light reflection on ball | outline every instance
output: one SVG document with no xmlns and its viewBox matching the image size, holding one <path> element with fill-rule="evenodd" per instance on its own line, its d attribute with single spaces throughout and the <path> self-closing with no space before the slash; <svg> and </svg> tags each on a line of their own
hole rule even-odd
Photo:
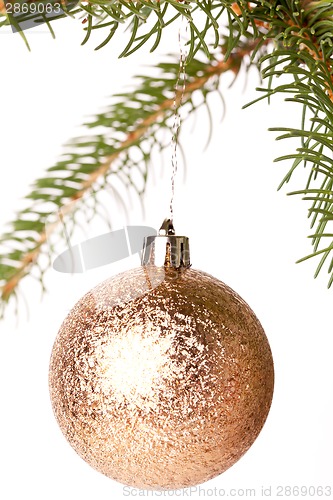
<svg viewBox="0 0 333 500">
<path fill-rule="evenodd" d="M 258 435 L 266 419 L 272 400 L 274 377 L 272 356 L 266 336 L 257 318 L 247 304 L 225 284 L 205 273 L 191 269 L 169 274 L 160 268 L 141 267 L 105 281 L 82 298 L 72 310 L 62 325 L 52 351 L 49 380 L 52 405 L 60 428 L 76 452 L 94 468 L 113 479 L 130 486 L 147 489 L 169 489 L 184 488 L 207 481 L 229 468 L 246 452 Z"/>
</svg>

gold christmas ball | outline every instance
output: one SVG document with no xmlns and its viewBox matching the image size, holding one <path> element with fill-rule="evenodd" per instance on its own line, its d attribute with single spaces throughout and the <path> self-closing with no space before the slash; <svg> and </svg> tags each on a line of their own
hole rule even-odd
<svg viewBox="0 0 333 500">
<path fill-rule="evenodd" d="M 232 289 L 208 274 L 193 269 L 167 270 L 153 266 L 135 269 L 107 280 L 88 293 L 77 303 L 63 323 L 55 342 L 51 356 L 49 380 L 51 399 L 56 418 L 65 437 L 80 456 L 95 469 L 121 483 L 143 489 L 171 489 L 184 488 L 207 481 L 229 468 L 248 450 L 260 432 L 268 414 L 273 394 L 274 372 L 271 351 L 262 327 L 252 310 Z"/>
</svg>

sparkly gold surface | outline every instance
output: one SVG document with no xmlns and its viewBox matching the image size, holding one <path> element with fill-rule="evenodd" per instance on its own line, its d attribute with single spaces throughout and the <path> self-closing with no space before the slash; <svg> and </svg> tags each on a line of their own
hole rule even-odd
<svg viewBox="0 0 333 500">
<path fill-rule="evenodd" d="M 94 468 L 113 479 L 134 487 L 149 489 L 174 489 L 202 483 L 223 472 L 237 461 L 253 443 L 265 422 L 271 403 L 274 381 L 273 363 L 269 344 L 260 323 L 248 305 L 231 288 L 207 274 L 189 268 L 177 276 L 174 271 L 165 275 L 163 269 L 153 268 L 148 271 L 141 267 L 107 280 L 83 297 L 72 310 L 61 327 L 52 352 L 49 379 L 51 399 L 56 418 L 62 431 L 76 452 Z"/>
</svg>

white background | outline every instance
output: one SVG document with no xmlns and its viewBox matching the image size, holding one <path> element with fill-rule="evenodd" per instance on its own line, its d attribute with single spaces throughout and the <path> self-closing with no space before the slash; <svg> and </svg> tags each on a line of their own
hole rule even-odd
<svg viewBox="0 0 333 500">
<path fill-rule="evenodd" d="M 185 180 L 181 168 L 177 181 L 175 225 L 178 233 L 190 235 L 192 266 L 209 272 L 230 285 L 250 304 L 263 324 L 270 342 L 275 360 L 276 382 L 273 404 L 266 425 L 256 442 L 243 458 L 227 472 L 202 486 L 201 496 L 208 495 L 212 488 L 223 489 L 255 488 L 257 497 L 262 496 L 260 488 L 272 486 L 271 497 L 277 497 L 277 486 L 333 486 L 332 431 L 333 405 L 333 369 L 332 358 L 333 338 L 331 308 L 332 292 L 326 289 L 327 277 L 325 273 L 313 281 L 315 261 L 294 265 L 296 260 L 310 252 L 306 204 L 298 198 L 285 197 L 286 189 L 278 193 L 276 189 L 289 165 L 272 164 L 275 157 L 292 151 L 292 143 L 275 142 L 273 133 L 266 132 L 269 126 L 299 126 L 299 110 L 275 97 L 270 107 L 263 103 L 242 111 L 242 105 L 254 98 L 258 77 L 254 70 L 245 89 L 243 74 L 230 90 L 227 76 L 223 88 L 227 111 L 224 121 L 220 122 L 222 109 L 218 100 L 211 102 L 215 111 L 213 137 L 209 148 L 204 151 L 207 135 L 207 121 L 203 113 L 194 125 L 186 125 L 182 138 L 188 165 Z M 147 71 L 145 64 L 154 65 L 160 55 L 177 49 L 177 28 L 170 28 L 158 53 L 151 55 L 145 48 L 125 60 L 117 60 L 121 45 L 120 40 L 95 53 L 96 38 L 81 48 L 83 34 L 79 21 L 67 20 L 54 23 L 57 37 L 55 42 L 45 29 L 26 32 L 33 51 L 29 53 L 18 35 L 4 30 L 0 34 L 2 65 L 1 110 L 0 119 L 2 174 L 0 188 L 0 224 L 12 219 L 32 181 L 57 159 L 66 140 L 82 132 L 77 126 L 108 102 L 107 96 L 120 91 L 131 82 L 132 75 Z M 0 412 L 1 434 L 0 498 L 6 500 L 66 500 L 111 499 L 122 494 L 122 486 L 99 474 L 83 462 L 65 441 L 53 417 L 48 394 L 48 364 L 53 342 L 62 320 L 79 297 L 94 284 L 113 273 L 140 264 L 137 256 L 124 262 L 73 278 L 51 271 L 47 280 L 49 291 L 41 303 L 35 284 L 27 283 L 24 288 L 29 303 L 30 319 L 26 318 L 23 304 L 17 328 L 11 314 L 0 325 Z M 147 224 L 157 228 L 168 213 L 170 190 L 170 159 L 166 153 L 162 170 L 162 160 L 155 155 L 145 201 L 145 217 L 134 199 L 129 207 L 127 222 L 123 212 L 112 209 L 112 220 L 116 229 L 124 224 Z M 300 172 L 292 187 L 301 188 L 305 185 L 306 172 Z"/>
</svg>

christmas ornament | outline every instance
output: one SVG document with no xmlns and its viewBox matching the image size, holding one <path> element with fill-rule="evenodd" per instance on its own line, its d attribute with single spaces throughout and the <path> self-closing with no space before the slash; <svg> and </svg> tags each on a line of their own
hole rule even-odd
<svg viewBox="0 0 333 500">
<path fill-rule="evenodd" d="M 146 238 L 141 267 L 121 274 L 105 281 L 88 293 L 77 303 L 63 323 L 55 342 L 51 356 L 49 380 L 51 400 L 56 418 L 63 433 L 76 452 L 91 466 L 113 479 L 130 486 L 147 489 L 172 489 L 189 487 L 209 480 L 232 466 L 250 447 L 258 435 L 266 419 L 272 400 L 274 372 L 271 351 L 262 327 L 252 310 L 230 287 L 206 273 L 190 268 L 188 238 L 174 235 L 173 223 L 169 220 L 163 224 L 159 235 Z"/>
</svg>

